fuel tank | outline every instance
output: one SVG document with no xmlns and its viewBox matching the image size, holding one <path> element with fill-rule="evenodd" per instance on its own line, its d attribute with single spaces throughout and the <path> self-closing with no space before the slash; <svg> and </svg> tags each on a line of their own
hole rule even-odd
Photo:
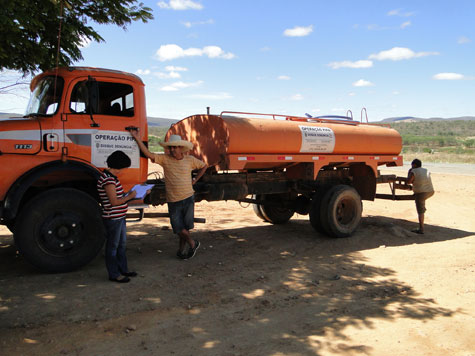
<svg viewBox="0 0 475 356">
<path fill-rule="evenodd" d="M 396 130 L 386 127 L 369 124 L 363 124 L 356 121 L 315 120 L 303 118 L 288 117 L 287 119 L 267 119 L 250 117 L 206 115 L 193 115 L 182 120 L 171 126 L 166 135 L 166 139 L 172 134 L 177 134 L 194 144 L 193 155 L 210 165 L 215 165 L 226 170 L 226 156 L 232 154 L 318 154 L 335 155 L 339 154 L 360 155 L 398 155 L 402 148 L 402 138 Z"/>
</svg>

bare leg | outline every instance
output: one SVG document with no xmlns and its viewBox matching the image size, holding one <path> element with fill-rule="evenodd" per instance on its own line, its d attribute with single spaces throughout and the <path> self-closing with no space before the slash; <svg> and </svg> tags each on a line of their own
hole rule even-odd
<svg viewBox="0 0 475 356">
<path fill-rule="evenodd" d="M 419 230 L 422 232 L 424 232 L 424 213 L 420 214 L 418 214 L 419 226 Z"/>
<path fill-rule="evenodd" d="M 193 239 L 191 238 L 190 233 L 188 230 L 184 229 L 178 234 L 180 237 L 180 251 L 183 251 L 187 242 L 191 248 L 194 248 L 195 247 L 195 243 Z"/>
</svg>

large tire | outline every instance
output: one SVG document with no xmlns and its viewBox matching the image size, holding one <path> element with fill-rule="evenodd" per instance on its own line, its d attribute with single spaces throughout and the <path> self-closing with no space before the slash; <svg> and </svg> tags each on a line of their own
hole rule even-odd
<svg viewBox="0 0 475 356">
<path fill-rule="evenodd" d="M 33 198 L 22 210 L 16 222 L 14 238 L 18 248 L 28 261 L 43 271 L 52 273 L 57 272 L 68 272 L 79 268 L 90 262 L 100 251 L 104 243 L 105 231 L 101 216 L 101 210 L 97 201 L 85 193 L 74 189 L 60 188 L 46 191 Z"/>
<path fill-rule="evenodd" d="M 265 221 L 266 221 L 265 217 L 263 216 L 261 208 L 261 204 L 252 204 L 253 210 L 256 215 L 261 219 Z M 253 195 L 252 198 L 254 199 L 258 199 L 258 200 L 262 197 L 258 195 Z"/>
<path fill-rule="evenodd" d="M 313 196 L 311 205 L 309 213 L 309 218 L 311 225 L 314 229 L 316 231 L 320 233 L 325 233 L 325 230 L 322 225 L 321 218 L 321 209 L 323 197 L 326 192 L 327 187 L 321 187 Z"/>
<path fill-rule="evenodd" d="M 338 185 L 333 187 L 325 193 L 320 206 L 320 221 L 323 228 L 328 235 L 334 237 L 348 237 L 354 232 L 360 223 L 362 211 L 362 206 L 361 199 L 357 191 L 352 187 L 345 185 Z"/>
<path fill-rule="evenodd" d="M 5 222 L 5 225 L 9 230 L 13 235 L 15 232 L 15 222 L 14 220 L 10 220 Z"/>
<path fill-rule="evenodd" d="M 281 205 L 283 202 L 283 197 L 279 194 L 274 194 L 270 195 L 264 195 L 264 203 L 260 207 L 261 212 L 265 220 L 273 224 L 283 224 L 289 221 L 294 214 L 294 210 L 288 208 Z"/>
</svg>

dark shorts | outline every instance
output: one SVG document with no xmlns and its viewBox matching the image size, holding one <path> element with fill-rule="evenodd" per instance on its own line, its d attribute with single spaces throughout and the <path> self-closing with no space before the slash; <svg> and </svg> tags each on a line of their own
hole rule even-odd
<svg viewBox="0 0 475 356">
<path fill-rule="evenodd" d="M 414 193 L 415 198 L 416 208 L 418 214 L 422 214 L 425 213 L 426 209 L 425 205 L 425 201 L 429 198 L 434 195 L 434 192 L 425 192 L 423 193 Z"/>
<path fill-rule="evenodd" d="M 174 234 L 180 233 L 184 229 L 189 230 L 193 229 L 194 225 L 194 196 L 190 196 L 190 197 L 180 201 L 168 203 L 168 208 L 170 219 Z"/>
</svg>

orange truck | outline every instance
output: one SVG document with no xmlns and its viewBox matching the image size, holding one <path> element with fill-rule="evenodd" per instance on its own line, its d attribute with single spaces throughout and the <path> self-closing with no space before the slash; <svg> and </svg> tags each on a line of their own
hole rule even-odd
<svg viewBox="0 0 475 356">
<path fill-rule="evenodd" d="M 147 121 L 144 84 L 136 75 L 114 70 L 82 67 L 52 69 L 37 76 L 31 82 L 31 97 L 24 117 L 0 120 L 0 221 L 12 231 L 16 245 L 27 261 L 46 272 L 63 272 L 80 268 L 96 257 L 104 244 L 104 232 L 95 181 L 106 164 L 106 157 L 115 150 L 122 150 L 131 157 L 132 165 L 120 179 L 126 191 L 137 183 L 146 181 L 155 185 L 146 201 L 153 206 L 165 204 L 165 188 L 162 179 L 148 179 L 148 161 L 141 153 L 128 131 L 128 127 L 139 127 L 144 143 L 148 142 Z M 403 162 L 400 152 L 402 147 L 401 136 L 391 128 L 357 122 L 349 118 L 316 118 L 224 112 L 219 115 L 193 115 L 171 126 L 166 135 L 177 134 L 195 143 L 193 154 L 207 163 L 210 168 L 195 186 L 196 201 L 236 200 L 253 204 L 255 213 L 264 220 L 276 224 L 286 223 L 295 213 L 309 215 L 312 226 L 318 231 L 336 237 L 350 236 L 355 230 L 361 218 L 363 200 L 382 198 L 397 199 L 396 194 L 385 196 L 376 194 L 376 184 L 386 182 L 393 183 L 393 188 L 402 187 L 393 176 L 380 176 L 378 166 L 400 166 Z"/>
</svg>

